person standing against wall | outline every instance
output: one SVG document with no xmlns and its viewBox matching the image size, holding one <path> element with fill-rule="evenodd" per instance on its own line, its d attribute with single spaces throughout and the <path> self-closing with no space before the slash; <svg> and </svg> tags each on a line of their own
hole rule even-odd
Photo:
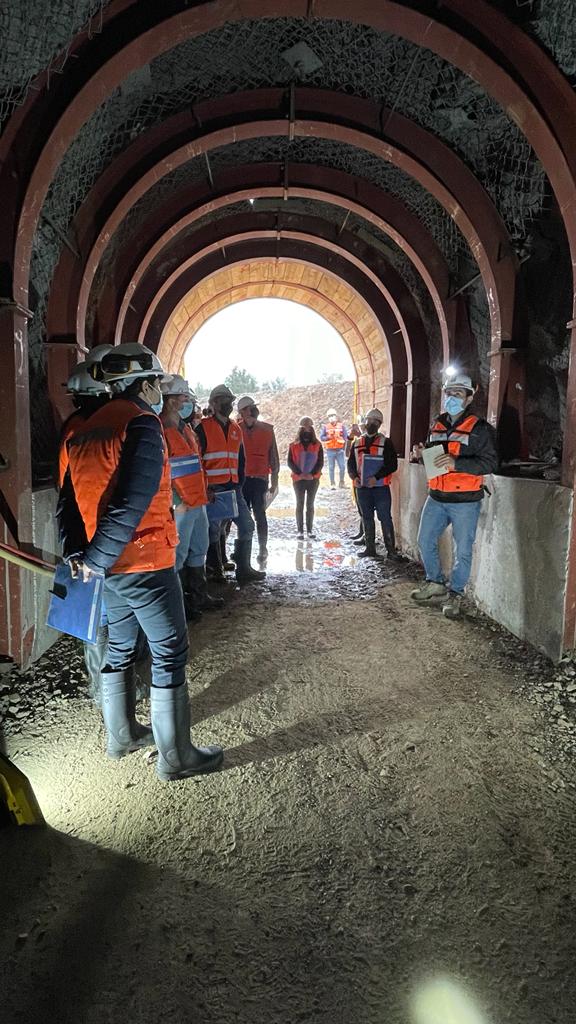
<svg viewBox="0 0 576 1024">
<path fill-rule="evenodd" d="M 296 522 L 298 539 L 304 539 L 304 509 L 308 539 L 315 539 L 314 528 L 315 499 L 318 489 L 324 461 L 323 449 L 316 435 L 312 419 L 304 416 L 300 421 L 298 432 L 295 440 L 289 447 L 287 461 L 292 474 L 293 486 L 296 498 Z"/>
<path fill-rule="evenodd" d="M 187 619 L 199 619 L 203 612 L 223 608 L 223 598 L 215 598 L 208 594 L 205 567 L 209 541 L 209 528 L 206 506 L 208 502 L 206 481 L 197 438 L 193 430 L 185 421 L 193 415 L 196 399 L 191 392 L 187 381 L 179 375 L 171 375 L 162 382 L 163 408 L 160 417 L 163 425 L 169 456 L 178 540 L 175 567 L 180 576 L 184 594 Z"/>
<path fill-rule="evenodd" d="M 348 472 L 355 487 L 363 524 L 365 549 L 359 552 L 359 557 L 377 557 L 376 541 L 375 514 L 380 522 L 384 541 L 389 558 L 397 558 L 394 529 L 391 512 L 391 499 L 390 484 L 392 475 L 397 469 L 397 454 L 391 441 L 381 430 L 384 414 L 375 407 L 366 414 L 365 434 L 354 440 L 348 460 Z"/>
<path fill-rule="evenodd" d="M 422 511 L 418 539 L 418 543 L 426 574 L 426 582 L 412 592 L 412 599 L 421 605 L 438 606 L 447 618 L 454 619 L 460 616 L 462 598 L 471 573 L 473 549 L 482 502 L 485 494 L 484 476 L 496 471 L 498 463 L 495 431 L 487 421 L 468 411 L 477 390 L 468 374 L 459 373 L 445 380 L 443 387 L 443 410 L 431 426 L 427 441 L 419 450 L 439 445 L 442 449 L 433 460 L 439 474 L 429 479 L 429 494 Z M 448 527 L 452 525 L 454 560 L 450 581 L 446 579 L 442 569 L 439 552 L 439 539 Z"/>
<path fill-rule="evenodd" d="M 240 419 L 246 463 L 245 468 L 246 475 L 242 489 L 245 500 L 255 519 L 259 546 L 258 562 L 263 565 L 267 562 L 268 525 L 266 511 L 267 494 L 277 492 L 280 465 L 273 425 L 259 420 L 259 410 L 252 397 L 246 396 L 239 399 L 237 406 Z"/>
<path fill-rule="evenodd" d="M 339 488 L 345 488 L 345 451 L 347 439 L 347 431 L 344 423 L 340 421 L 336 410 L 332 408 L 327 411 L 327 423 L 323 424 L 321 428 L 320 439 L 324 445 L 326 452 L 331 489 L 336 489 L 335 478 L 335 467 L 338 466 L 339 474 Z"/>
</svg>

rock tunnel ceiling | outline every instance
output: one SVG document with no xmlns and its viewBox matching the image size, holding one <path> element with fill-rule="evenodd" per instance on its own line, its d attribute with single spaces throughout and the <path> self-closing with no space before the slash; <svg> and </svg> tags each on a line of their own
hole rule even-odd
<svg viewBox="0 0 576 1024">
<path fill-rule="evenodd" d="M 313 18 L 305 19 L 274 18 L 236 22 L 181 44 L 132 74 L 88 120 L 65 155 L 46 201 L 34 243 L 30 302 L 36 313 L 30 328 L 31 364 L 39 388 L 42 384 L 42 347 L 47 296 L 66 234 L 73 245 L 72 219 L 96 180 L 109 163 L 146 130 L 203 99 L 266 86 L 287 87 L 297 76 L 282 54 L 304 41 L 317 59 L 297 80 L 305 86 L 332 89 L 378 100 L 431 131 L 461 156 L 493 199 L 520 254 L 530 250 L 532 233 L 541 237 L 552 206 L 550 187 L 538 159 L 517 126 L 474 80 L 432 52 L 393 35 L 354 24 Z M 325 143 L 320 160 L 318 145 L 307 140 L 273 139 L 227 147 L 215 155 L 216 169 L 240 158 L 246 163 L 269 159 L 325 163 L 377 182 L 413 210 L 429 228 L 448 259 L 455 288 L 469 281 L 476 271 L 466 242 L 444 210 L 409 176 L 365 152 L 341 144 Z M 0 27 L 7 42 L 0 82 L 0 118 L 6 117 L 25 96 L 34 74 L 52 62 L 55 69 L 64 67 L 70 42 L 81 26 L 99 32 L 108 3 L 86 0 L 36 1 L 25 5 L 26 31 L 31 43 L 24 61 L 20 59 L 24 4 L 0 10 Z M 576 35 L 572 0 L 502 0 L 493 4 L 545 46 L 568 76 L 576 74 Z M 358 217 L 348 222 L 349 229 L 386 247 L 391 263 L 401 270 L 421 309 L 430 300 L 407 258 L 385 237 L 376 240 L 376 230 Z M 489 324 L 483 287 L 476 285 L 465 294 L 478 343 L 481 370 L 487 374 Z M 139 203 L 131 215 L 131 229 L 178 184 L 193 181 L 193 161 L 160 184 Z M 549 329 L 546 338 L 549 358 L 560 398 L 565 365 L 561 352 L 565 336 L 552 338 Z M 107 251 L 100 275 L 112 267 L 123 237 L 120 231 Z M 567 256 L 563 239 L 558 239 L 557 259 Z M 207 176 L 204 163 L 198 165 L 198 181 Z"/>
</svg>

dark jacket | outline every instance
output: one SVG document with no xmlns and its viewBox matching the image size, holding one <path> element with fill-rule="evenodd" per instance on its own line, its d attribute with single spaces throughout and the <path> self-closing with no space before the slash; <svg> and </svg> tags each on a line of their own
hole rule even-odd
<svg viewBox="0 0 576 1024">
<path fill-rule="evenodd" d="M 371 437 L 363 434 L 360 438 L 354 439 L 347 462 L 347 470 L 351 480 L 359 479 L 359 474 L 356 459 L 356 453 L 364 454 L 369 454 L 369 450 L 375 439 L 378 435 Z M 393 444 L 390 439 L 386 437 L 383 452 L 383 465 L 374 475 L 377 480 L 396 472 L 398 465 L 397 454 Z"/>
<path fill-rule="evenodd" d="M 104 573 L 115 564 L 126 545 L 132 538 L 159 487 L 163 468 L 164 450 L 164 437 L 160 420 L 154 415 L 135 416 L 128 425 L 117 471 L 116 484 L 91 542 L 87 541 L 83 522 L 77 505 L 69 469 L 66 475 L 58 500 L 57 517 L 64 558 L 79 556 L 91 569 Z M 132 402 L 148 412 L 151 408 L 137 398 L 130 398 Z"/>
<path fill-rule="evenodd" d="M 461 448 L 464 453 L 456 458 L 454 472 L 482 476 L 490 474 L 497 470 L 499 461 L 496 443 L 496 433 L 493 427 L 484 419 L 479 418 L 469 436 L 469 443 Z M 430 496 L 439 502 L 467 502 L 483 500 L 484 490 L 445 492 L 430 488 Z M 448 434 L 458 429 L 458 425 L 467 417 L 473 414 L 467 409 L 454 421 L 444 412 L 433 421 L 444 425 Z M 430 437 L 424 447 L 429 447 L 441 443 L 447 453 L 449 441 L 439 442 Z"/>
</svg>

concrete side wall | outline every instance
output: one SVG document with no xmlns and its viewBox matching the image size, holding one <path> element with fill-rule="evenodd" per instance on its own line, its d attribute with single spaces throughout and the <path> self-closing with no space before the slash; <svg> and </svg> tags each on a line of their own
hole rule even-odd
<svg viewBox="0 0 576 1024">
<path fill-rule="evenodd" d="M 60 634 L 45 625 L 50 596 L 49 591 L 51 584 L 49 579 L 26 571 L 26 606 L 27 614 L 34 621 L 34 641 L 32 653 L 32 661 L 36 660 L 53 644 Z M 53 561 L 60 551 L 55 514 L 56 510 L 56 493 L 53 488 L 32 492 L 32 525 L 33 543 L 38 553 L 49 561 Z"/>
<path fill-rule="evenodd" d="M 527 640 L 555 660 L 561 658 L 564 618 L 564 604 L 572 499 L 572 490 L 546 481 L 492 477 L 486 482 L 492 494 L 483 501 L 469 591 L 481 610 L 519 637 Z M 421 509 L 428 495 L 424 467 L 401 460 L 393 485 L 393 510 L 397 536 L 404 551 L 417 558 L 417 533 Z M 448 534 L 441 545 L 443 563 L 448 571 L 451 563 L 451 542 Z"/>
</svg>

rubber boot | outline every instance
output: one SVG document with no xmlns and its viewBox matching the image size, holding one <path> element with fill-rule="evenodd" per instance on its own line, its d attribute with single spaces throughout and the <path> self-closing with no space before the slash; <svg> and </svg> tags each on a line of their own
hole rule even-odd
<svg viewBox="0 0 576 1024">
<path fill-rule="evenodd" d="M 226 535 L 222 534 L 220 540 L 221 563 L 223 571 L 233 572 L 236 568 L 235 561 L 228 557 L 226 545 L 227 539 Z"/>
<path fill-rule="evenodd" d="M 220 540 L 209 545 L 206 561 L 206 569 L 211 578 L 219 582 L 226 582 L 226 577 L 222 566 L 221 549 Z"/>
<path fill-rule="evenodd" d="M 397 551 L 396 546 L 394 527 L 392 523 L 387 529 L 383 523 L 382 528 L 382 533 L 387 553 L 388 559 L 394 561 L 402 561 L 403 559 L 401 553 Z"/>
<path fill-rule="evenodd" d="M 263 582 L 266 577 L 266 573 L 252 568 L 251 564 L 251 559 L 252 539 L 237 541 L 235 543 L 236 579 L 238 583 L 257 582 Z"/>
<path fill-rule="evenodd" d="M 349 539 L 355 542 L 363 542 L 364 536 L 364 529 L 362 519 L 360 521 L 357 532 Z"/>
<path fill-rule="evenodd" d="M 268 530 L 258 530 L 258 543 L 259 549 L 257 559 L 258 563 L 263 567 L 266 565 L 268 557 L 267 541 L 268 537 Z"/>
<path fill-rule="evenodd" d="M 224 605 L 224 600 L 220 597 L 213 597 L 208 593 L 206 575 L 203 566 L 196 567 L 188 566 L 185 569 L 189 590 L 194 596 L 196 607 L 202 611 L 209 611 L 221 609 Z"/>
<path fill-rule="evenodd" d="M 378 558 L 378 553 L 376 549 L 375 541 L 376 531 L 374 522 L 370 523 L 365 523 L 364 527 L 365 539 L 365 550 L 357 552 L 359 558 L 367 557 Z"/>
<path fill-rule="evenodd" d="M 96 644 L 83 643 L 83 647 L 85 664 L 89 679 L 89 694 L 93 702 L 98 708 L 102 708 L 102 684 L 101 673 L 107 662 L 108 642 L 108 625 L 101 625 L 97 633 Z"/>
<path fill-rule="evenodd" d="M 185 614 L 187 622 L 192 622 L 199 621 L 202 617 L 202 613 L 198 605 L 196 595 L 189 587 L 187 571 L 183 568 L 179 573 L 182 586 Z"/>
<path fill-rule="evenodd" d="M 135 717 L 135 685 L 134 672 L 131 668 L 124 671 L 103 671 L 102 676 L 102 711 L 107 737 L 107 755 L 113 759 L 118 759 L 143 747 L 154 745 L 154 739 L 150 726 L 145 726 L 138 723 Z"/>
<path fill-rule="evenodd" d="M 187 687 L 185 683 L 179 686 L 167 688 L 151 687 L 151 710 L 153 734 L 158 751 L 156 770 L 158 777 L 164 781 L 172 781 L 215 771 L 223 762 L 223 750 L 220 746 L 196 747 L 190 741 L 190 708 Z"/>
</svg>

